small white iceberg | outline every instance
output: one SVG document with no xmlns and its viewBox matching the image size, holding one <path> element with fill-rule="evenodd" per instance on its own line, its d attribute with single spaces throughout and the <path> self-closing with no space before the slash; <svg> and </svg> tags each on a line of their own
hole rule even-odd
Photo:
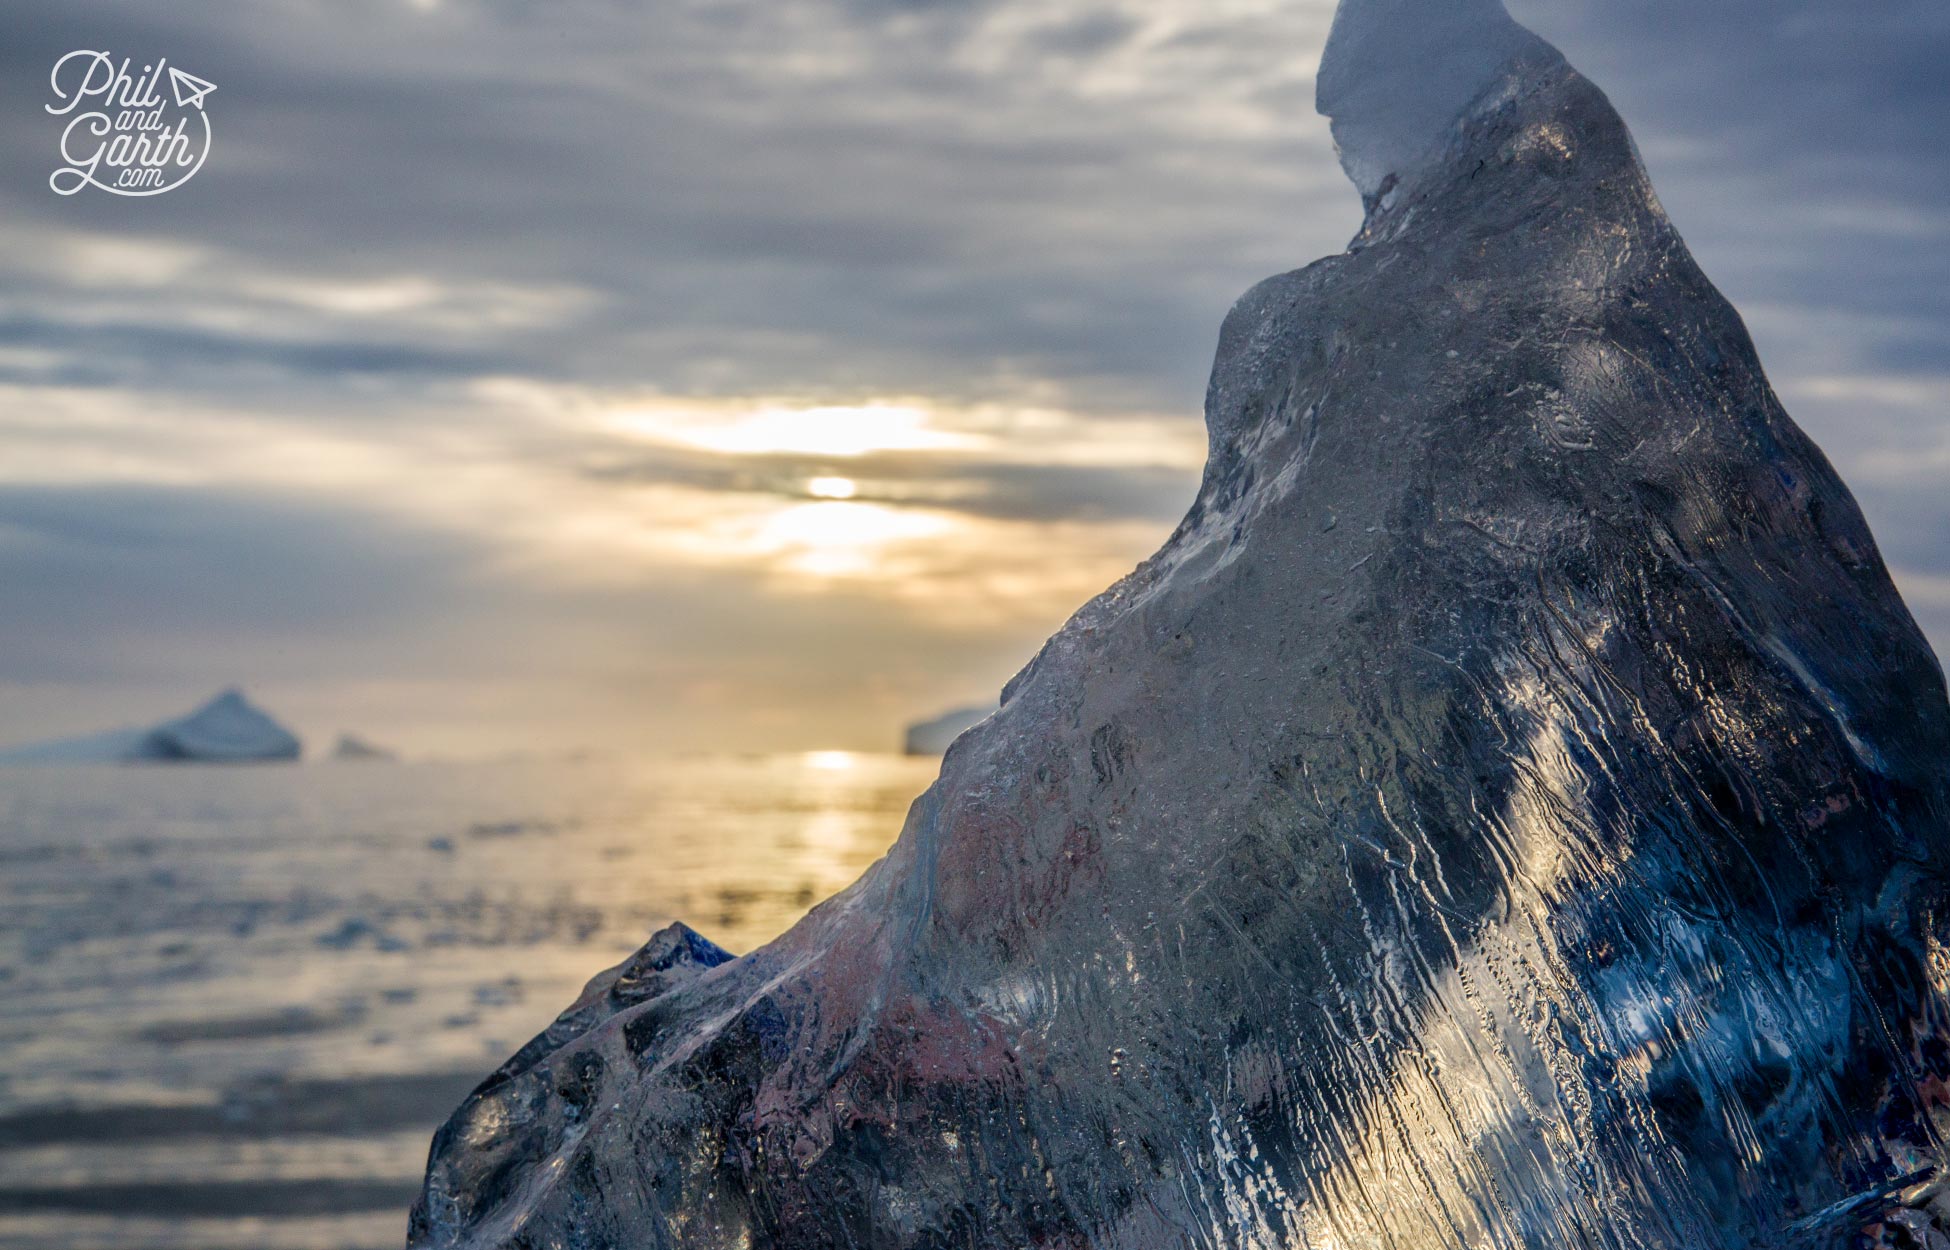
<svg viewBox="0 0 1950 1250">
<path fill-rule="evenodd" d="M 397 762 L 399 757 L 396 751 L 374 743 L 350 733 L 340 733 L 329 758 L 335 761 L 369 763 Z"/>
<path fill-rule="evenodd" d="M 907 727 L 904 740 L 904 753 L 910 756 L 942 755 L 960 735 L 984 720 L 996 710 L 995 704 L 958 708 L 926 721 L 918 722 Z"/>
</svg>

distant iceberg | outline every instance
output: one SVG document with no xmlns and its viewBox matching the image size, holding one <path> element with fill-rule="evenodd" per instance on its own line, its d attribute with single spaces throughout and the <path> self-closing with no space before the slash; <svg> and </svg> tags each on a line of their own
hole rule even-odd
<svg viewBox="0 0 1950 1250">
<path fill-rule="evenodd" d="M 294 761 L 301 757 L 302 743 L 292 733 L 234 689 L 221 694 L 188 715 L 145 729 L 126 729 L 29 745 L 0 752 L 0 764 L 181 763 L 230 763 Z"/>
<path fill-rule="evenodd" d="M 371 742 L 349 733 L 340 733 L 329 758 L 336 761 L 349 762 L 397 762 L 399 754 L 391 749 Z"/>
<path fill-rule="evenodd" d="M 988 717 L 996 710 L 995 704 L 959 708 L 945 713 L 933 719 L 912 724 L 905 730 L 904 753 L 910 756 L 943 755 L 956 738 Z"/>
</svg>

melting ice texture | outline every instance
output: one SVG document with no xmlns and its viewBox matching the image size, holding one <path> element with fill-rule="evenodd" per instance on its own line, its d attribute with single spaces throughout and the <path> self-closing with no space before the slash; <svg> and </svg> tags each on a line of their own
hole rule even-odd
<svg viewBox="0 0 1950 1250">
<path fill-rule="evenodd" d="M 412 1240 L 423 1247 L 1688 1247 L 1925 1243 L 1935 1220 L 1950 1055 L 1943 946 L 1950 718 L 1942 672 L 1897 596 L 1854 501 L 1772 395 L 1739 317 L 1705 279 L 1660 209 L 1623 125 L 1600 92 L 1487 0 L 1345 3 L 1320 89 L 1370 213 L 1348 252 L 1259 285 L 1226 319 L 1207 403 L 1212 450 L 1198 502 L 1160 553 L 1075 616 L 1006 690 L 1001 710 L 954 747 L 887 859 L 776 943 L 734 961 L 678 930 L 593 985 L 572 1011 L 477 1091 L 436 1139 Z"/>
</svg>

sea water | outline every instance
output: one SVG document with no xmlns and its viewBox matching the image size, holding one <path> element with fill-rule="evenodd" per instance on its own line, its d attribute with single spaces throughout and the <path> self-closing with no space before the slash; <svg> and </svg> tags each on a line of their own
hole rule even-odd
<svg viewBox="0 0 1950 1250">
<path fill-rule="evenodd" d="M 0 769 L 0 1246 L 89 1250 L 362 1250 L 400 1245 L 431 1133 L 468 1089 L 571 1002 L 583 983 L 675 918 L 739 953 L 776 935 L 884 853 L 936 761 L 818 752 L 812 755 L 440 764 Z"/>
</svg>

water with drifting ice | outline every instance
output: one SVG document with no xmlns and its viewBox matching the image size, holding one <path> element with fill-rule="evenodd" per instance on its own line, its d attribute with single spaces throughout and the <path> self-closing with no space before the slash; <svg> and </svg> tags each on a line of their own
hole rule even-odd
<svg viewBox="0 0 1950 1250">
<path fill-rule="evenodd" d="M 400 1245 L 432 1131 L 488 1068 L 549 1021 L 595 969 L 614 962 L 675 916 L 698 919 L 740 951 L 769 939 L 883 853 L 935 763 L 880 756 L 800 756 L 476 765 L 327 764 L 300 768 L 0 768 L 0 1249 L 26 1250 L 380 1250 Z"/>
</svg>

